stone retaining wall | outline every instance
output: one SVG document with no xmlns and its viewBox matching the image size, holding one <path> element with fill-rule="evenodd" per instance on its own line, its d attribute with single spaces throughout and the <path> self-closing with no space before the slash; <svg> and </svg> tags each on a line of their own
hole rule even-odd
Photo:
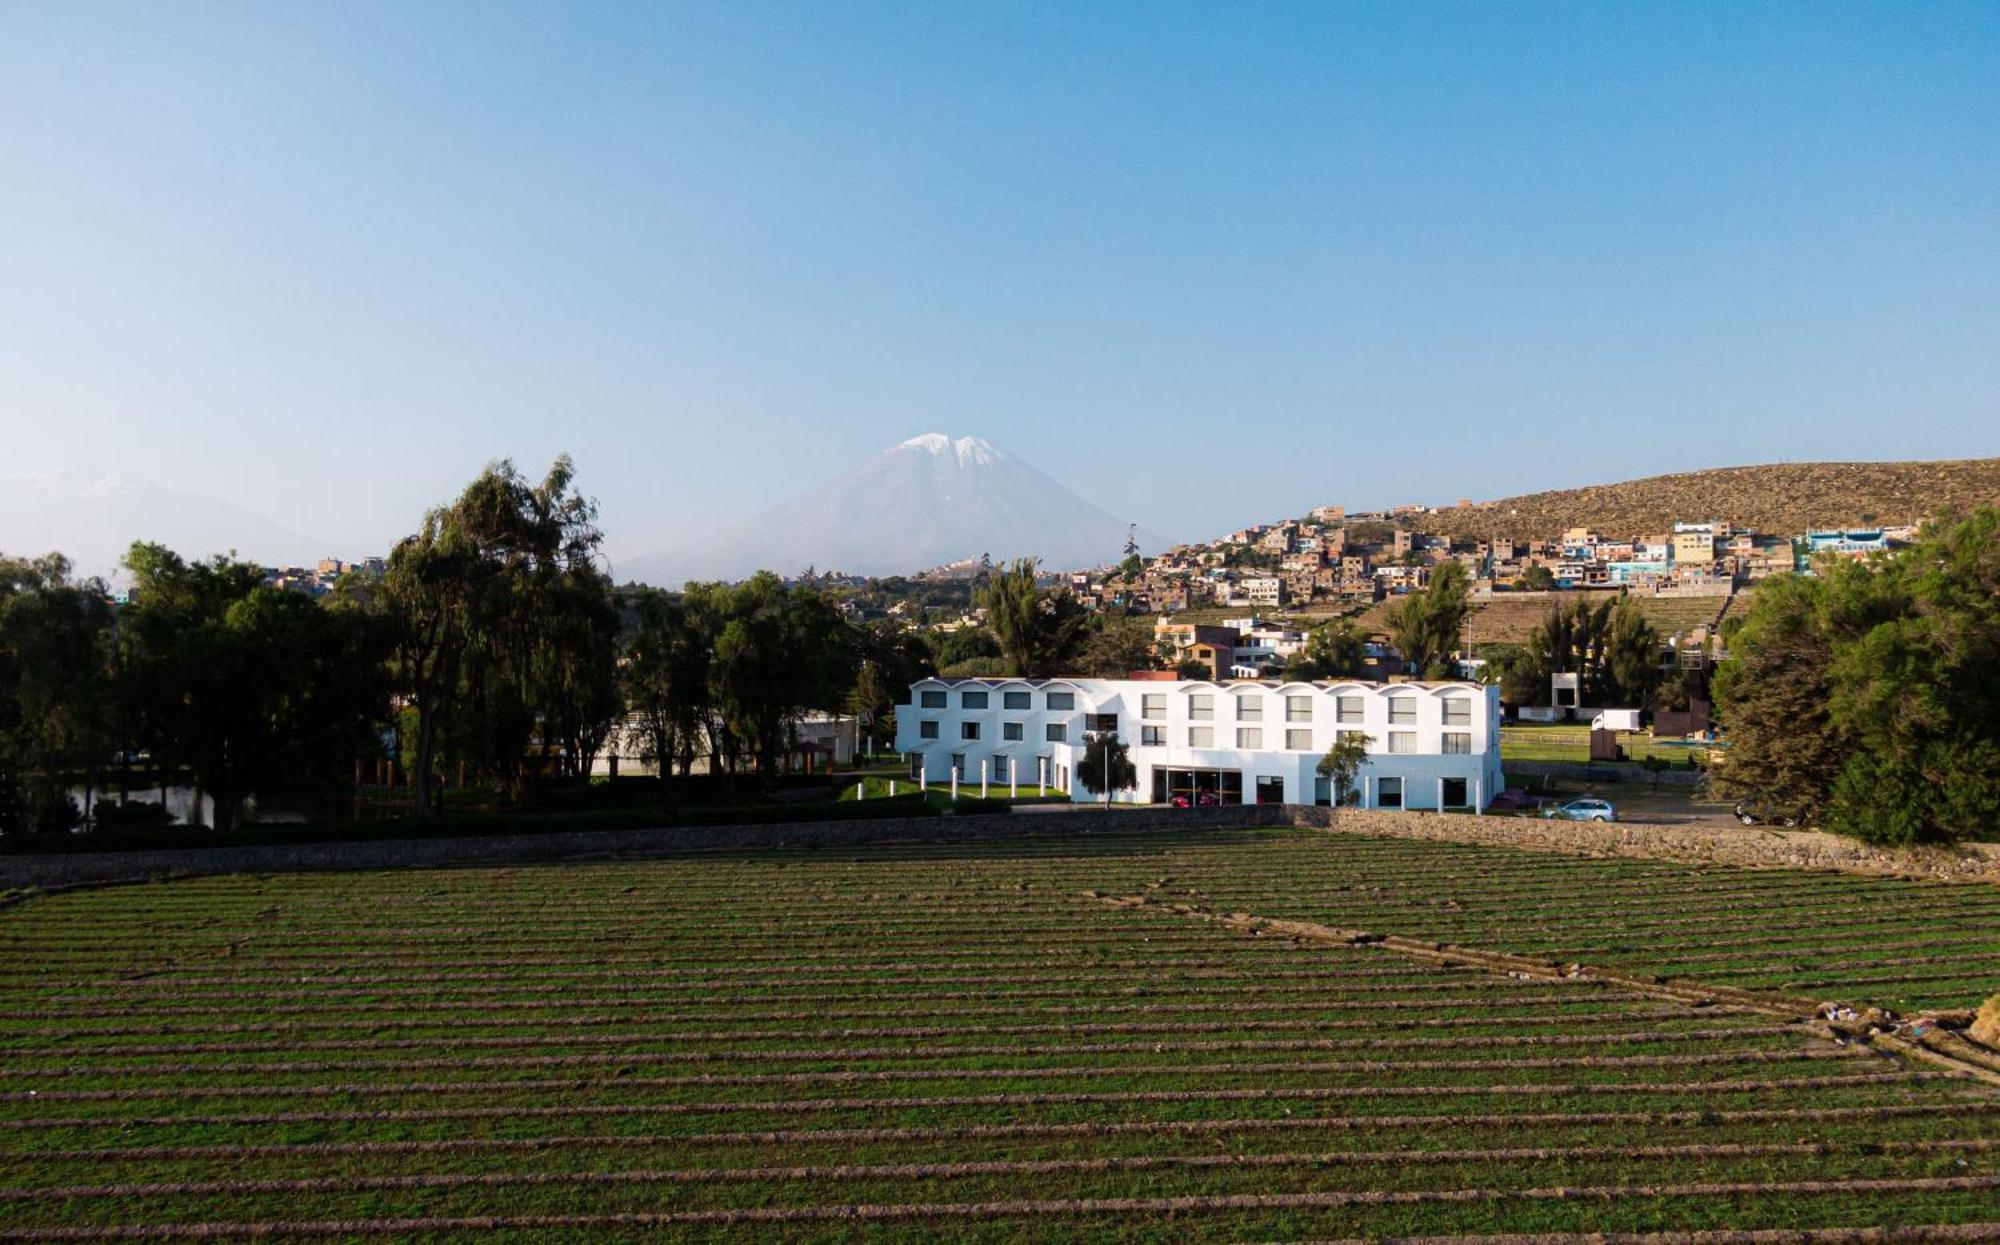
<svg viewBox="0 0 2000 1245">
<path fill-rule="evenodd" d="M 2000 883 L 2000 844 L 1969 844 L 1957 849 L 1906 849 L 1878 847 L 1819 831 L 1764 828 L 1691 826 L 1630 822 L 1609 825 L 1505 816 L 1473 816 L 1377 810 L 1298 808 L 1290 810 L 1294 824 L 1347 832 L 1501 846 L 1595 857 L 1631 857 L 1747 867 L 1826 869 L 1858 873 Z"/>
</svg>

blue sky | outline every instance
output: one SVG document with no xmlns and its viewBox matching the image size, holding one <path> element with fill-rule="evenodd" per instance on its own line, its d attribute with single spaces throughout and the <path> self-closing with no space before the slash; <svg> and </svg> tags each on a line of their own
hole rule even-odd
<svg viewBox="0 0 2000 1245">
<path fill-rule="evenodd" d="M 574 455 L 616 552 L 634 553 L 782 499 L 919 431 L 980 435 L 1012 449 L 1114 512 L 1172 537 L 1195 537 L 1324 502 L 1446 501 L 1703 466 L 1784 459 L 1985 456 L 2000 443 L 2000 5 L 971 5 L 90 4 L 65 1 L 0 8 L 0 471 L 122 471 L 232 498 L 355 552 L 385 545 L 492 457 Z"/>
</svg>

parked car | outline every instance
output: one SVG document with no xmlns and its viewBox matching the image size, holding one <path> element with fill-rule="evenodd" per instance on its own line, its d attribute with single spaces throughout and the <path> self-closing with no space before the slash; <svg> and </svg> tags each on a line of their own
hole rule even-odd
<svg viewBox="0 0 2000 1245">
<path fill-rule="evenodd" d="M 1543 809 L 1544 819 L 1604 822 L 1613 822 L 1617 820 L 1616 807 L 1607 800 L 1594 797 L 1580 797 Z"/>
<path fill-rule="evenodd" d="M 1745 802 L 1736 804 L 1733 815 L 1745 826 L 1766 825 L 1776 825 L 1786 827 L 1796 827 L 1799 823 L 1796 816 L 1774 810 L 1753 802 Z"/>
<path fill-rule="evenodd" d="M 1215 807 L 1220 805 L 1220 796 L 1212 791 L 1200 791 L 1192 799 L 1186 794 L 1177 794 L 1170 798 L 1170 806 L 1176 808 L 1201 807 Z"/>
</svg>

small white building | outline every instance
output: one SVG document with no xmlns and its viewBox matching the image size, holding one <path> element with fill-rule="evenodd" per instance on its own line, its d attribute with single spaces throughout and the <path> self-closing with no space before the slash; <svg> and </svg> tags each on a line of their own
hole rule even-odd
<svg viewBox="0 0 2000 1245">
<path fill-rule="evenodd" d="M 1012 786 L 1053 785 L 1082 803 L 1092 798 L 1074 776 L 1089 732 L 1113 731 L 1128 745 L 1138 776 L 1137 790 L 1118 794 L 1120 801 L 1163 803 L 1333 803 L 1329 783 L 1315 772 L 1318 762 L 1344 732 L 1365 733 L 1368 753 L 1349 798 L 1365 807 L 1483 809 L 1502 788 L 1498 689 L 1470 683 L 1289 682 L 1261 680 L 931 678 L 912 684 L 909 702 L 897 708 L 897 749 L 909 759 L 911 777 L 922 783 L 1004 792 Z"/>
</svg>

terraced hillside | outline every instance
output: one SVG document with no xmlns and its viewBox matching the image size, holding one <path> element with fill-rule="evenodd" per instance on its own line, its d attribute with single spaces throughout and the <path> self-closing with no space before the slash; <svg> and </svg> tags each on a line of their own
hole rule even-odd
<svg viewBox="0 0 2000 1245">
<path fill-rule="evenodd" d="M 1052 837 L 1002 846 L 921 845 L 542 868 L 214 879 L 39 898 L 0 914 L 0 1238 L 331 1236 L 347 1239 L 1203 1239 L 1730 1227 L 1773 1229 L 1957 1224 L 1955 1239 L 2000 1239 L 2000 1091 L 1827 1036 L 1749 995 L 1692 996 L 1582 976 L 1515 975 L 1367 945 L 1252 935 L 1205 918 L 1224 905 L 1690 973 L 1719 981 L 1915 1001 L 1968 998 L 1998 948 L 2000 892 L 1844 878 L 1684 869 L 1297 831 Z"/>
<path fill-rule="evenodd" d="M 1469 632 L 1474 644 L 1521 643 L 1547 619 L 1553 604 L 1569 605 L 1579 598 L 1594 607 L 1621 594 L 1617 590 L 1584 589 L 1554 594 L 1501 594 L 1473 601 Z M 1662 636 L 1672 636 L 1716 623 L 1727 607 L 1732 612 L 1745 610 L 1750 589 L 1730 597 L 1660 597 L 1642 593 L 1630 594 L 1633 603 Z M 1389 634 L 1390 614 L 1402 601 L 1392 596 L 1370 607 L 1357 618 L 1357 626 L 1370 633 Z"/>
<path fill-rule="evenodd" d="M 1720 518 L 1765 533 L 1792 535 L 1814 528 L 1921 522 L 1943 511 L 1961 513 L 2000 502 L 2000 458 L 1937 461 L 1786 463 L 1720 468 L 1515 496 L 1473 506 L 1448 508 L 1421 518 L 1421 530 L 1460 537 L 1546 538 L 1571 527 L 1588 526 L 1622 537 L 1664 532 L 1675 521 Z"/>
</svg>

